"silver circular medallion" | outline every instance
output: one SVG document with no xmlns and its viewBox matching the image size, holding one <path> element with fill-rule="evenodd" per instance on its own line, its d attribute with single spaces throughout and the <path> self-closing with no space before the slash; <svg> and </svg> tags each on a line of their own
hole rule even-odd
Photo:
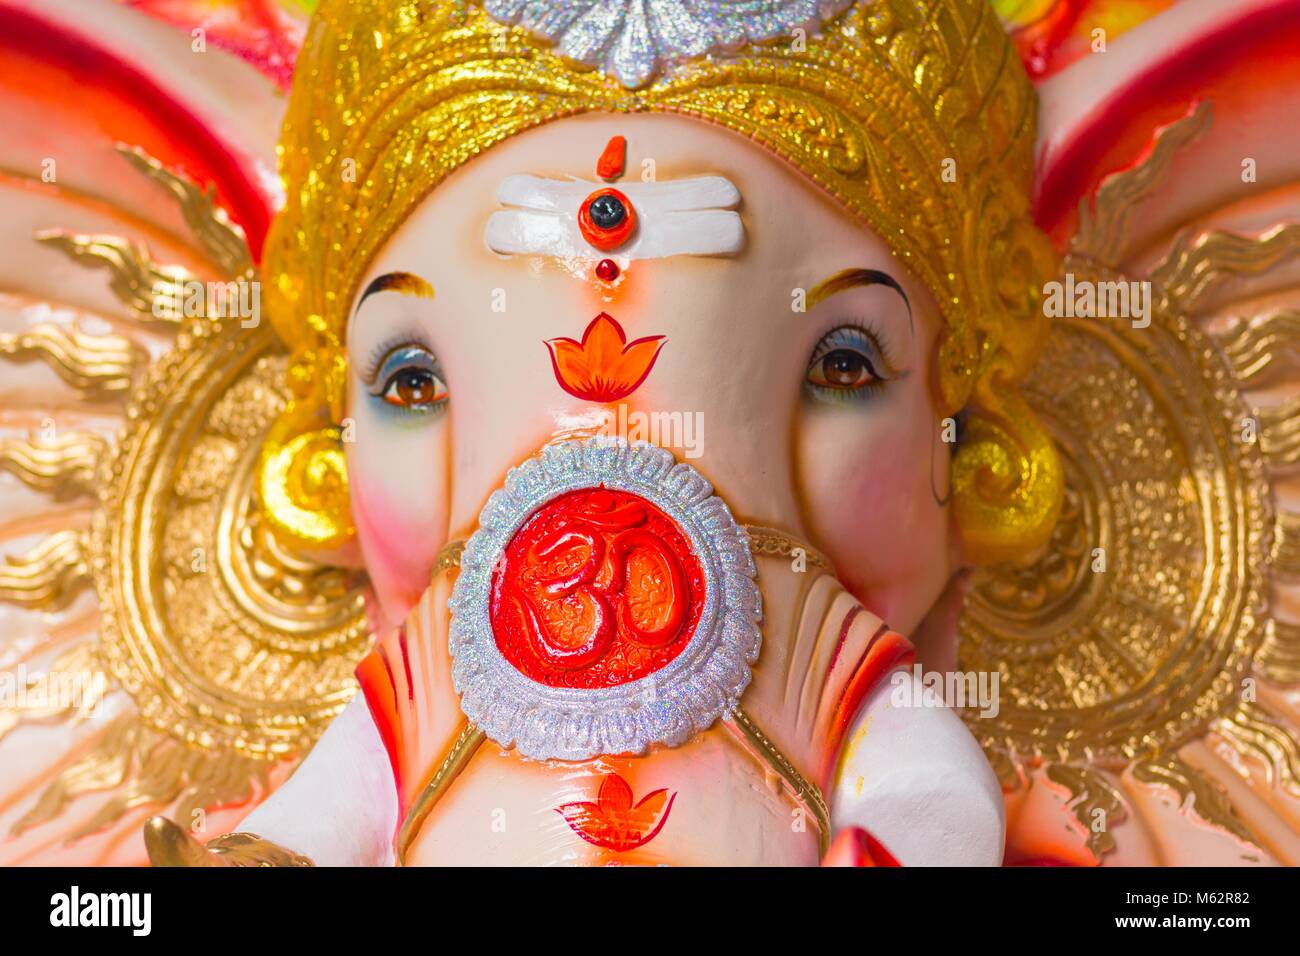
<svg viewBox="0 0 1300 956">
<path fill-rule="evenodd" d="M 453 680 L 464 714 L 495 742 L 535 759 L 585 760 L 602 754 L 643 753 L 652 745 L 678 746 L 731 711 L 747 686 L 761 645 L 761 599 L 748 538 L 704 476 L 662 448 L 599 437 L 551 445 L 513 470 L 481 511 L 478 530 L 467 541 L 450 601 L 451 620 L 449 636 Z M 692 633 L 673 658 L 647 675 L 611 686 L 558 686 L 528 676 L 503 654 L 492 625 L 493 581 L 517 532 L 548 503 L 575 492 L 603 489 L 640 497 L 677 525 L 698 562 L 704 598 Z"/>
</svg>

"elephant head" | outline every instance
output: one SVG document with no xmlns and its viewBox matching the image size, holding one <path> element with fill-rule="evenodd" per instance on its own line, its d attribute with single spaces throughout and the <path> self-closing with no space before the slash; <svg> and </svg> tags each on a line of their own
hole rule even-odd
<svg viewBox="0 0 1300 956">
<path fill-rule="evenodd" d="M 1000 855 L 1001 811 L 996 782 L 958 720 L 885 705 L 876 686 L 910 651 L 903 636 L 953 611 L 939 596 L 968 559 L 999 558 L 1045 539 L 1062 493 L 1055 451 L 1015 390 L 1044 337 L 1037 287 L 1055 259 L 1028 217 L 1033 97 L 998 25 L 972 0 L 943 0 L 952 42 L 992 70 L 959 75 L 949 96 L 901 54 L 932 22 L 912 3 L 855 4 L 812 44 L 754 44 L 671 70 L 639 90 L 655 71 L 580 71 L 494 5 L 432 4 L 419 15 L 381 3 L 323 4 L 297 73 L 280 156 L 288 199 L 267 240 L 270 318 L 292 349 L 292 402 L 266 442 L 260 497 L 278 534 L 367 569 L 382 645 L 361 675 L 373 718 L 395 767 L 401 854 L 451 775 L 468 764 L 459 809 L 504 791 L 530 820 L 543 807 L 559 812 L 500 856 L 516 860 L 573 837 L 617 855 L 656 839 L 655 859 L 816 860 L 816 845 L 762 835 L 785 811 L 762 801 L 687 801 L 663 784 L 634 805 L 643 779 L 761 790 L 709 734 L 724 722 L 815 818 L 822 839 L 868 820 L 905 859 L 933 860 L 955 826 L 987 863 Z M 446 831 L 419 859 L 463 859 L 483 846 Z M 928 846 L 908 820 L 918 800 L 947 819 Z M 525 761 L 467 756 L 485 735 Z M 755 568 L 757 553 L 789 566 Z M 858 782 L 823 797 L 846 773 Z M 454 591 L 442 573 L 460 563 Z"/>
</svg>

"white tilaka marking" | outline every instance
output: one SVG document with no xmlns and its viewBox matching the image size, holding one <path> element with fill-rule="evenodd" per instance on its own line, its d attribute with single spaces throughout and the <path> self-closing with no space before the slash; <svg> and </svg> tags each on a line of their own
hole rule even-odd
<svg viewBox="0 0 1300 956">
<path fill-rule="evenodd" d="M 740 192 L 731 181 L 718 175 L 690 179 L 620 184 L 614 186 L 630 200 L 638 220 L 636 232 L 626 245 L 611 252 L 619 259 L 646 259 L 680 255 L 736 255 L 744 246 L 744 225 L 734 208 L 740 204 Z M 548 179 L 530 175 L 507 176 L 498 190 L 498 199 L 507 209 L 491 214 L 485 228 L 485 240 L 490 250 L 505 255 L 539 254 L 565 258 L 602 258 L 606 255 L 586 241 L 578 227 L 578 211 L 588 195 L 608 185 L 578 180 Z"/>
</svg>

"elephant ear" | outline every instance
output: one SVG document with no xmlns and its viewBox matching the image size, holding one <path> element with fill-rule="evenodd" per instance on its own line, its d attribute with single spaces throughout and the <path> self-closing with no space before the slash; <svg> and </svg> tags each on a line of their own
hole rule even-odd
<svg viewBox="0 0 1300 956">
<path fill-rule="evenodd" d="M 1300 863 L 1300 369 L 1300 133 L 1293 122 L 1300 105 L 1300 3 L 1276 0 L 1227 6 L 1186 0 L 1043 83 L 1039 221 L 1064 247 L 1064 309 L 1024 390 L 1064 453 L 1068 489 L 1061 519 L 1047 548 L 1023 561 L 979 570 L 961 624 L 960 669 L 996 673 L 1001 697 L 996 717 L 968 720 L 1002 777 L 1008 803 L 1008 863 L 1139 864 Z M 1104 292 L 1149 290 L 1149 315 L 1086 316 L 1086 302 L 1069 294 L 1091 283 Z"/>
<path fill-rule="evenodd" d="M 213 834 L 225 832 L 291 768 L 355 691 L 351 670 L 367 646 L 361 579 L 285 552 L 259 523 L 250 478 L 263 433 L 284 406 L 285 353 L 255 311 L 256 255 L 275 199 L 267 192 L 282 102 L 272 81 L 221 49 L 198 49 L 192 36 L 117 3 L 53 0 L 33 15 L 21 5 L 0 6 L 0 203 L 0 634 L 0 864 L 143 864 L 142 821 L 160 811 Z"/>
</svg>

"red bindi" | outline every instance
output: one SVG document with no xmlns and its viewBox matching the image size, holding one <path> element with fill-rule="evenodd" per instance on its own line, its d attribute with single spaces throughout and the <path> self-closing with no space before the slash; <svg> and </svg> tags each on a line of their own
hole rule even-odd
<svg viewBox="0 0 1300 956">
<path fill-rule="evenodd" d="M 612 282 L 617 279 L 620 273 L 619 265 L 611 259 L 606 258 L 601 260 L 595 268 L 596 277 L 603 282 Z"/>
</svg>

